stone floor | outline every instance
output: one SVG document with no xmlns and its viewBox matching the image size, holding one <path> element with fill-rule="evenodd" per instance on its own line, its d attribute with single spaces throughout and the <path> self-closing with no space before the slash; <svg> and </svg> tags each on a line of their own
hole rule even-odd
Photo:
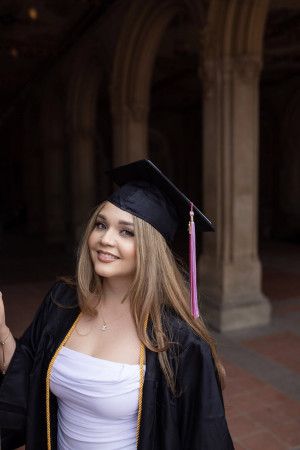
<svg viewBox="0 0 300 450">
<path fill-rule="evenodd" d="M 271 301 L 273 311 L 271 323 L 265 326 L 225 333 L 216 336 L 227 372 L 228 380 L 224 394 L 227 418 L 236 449 L 267 450 L 300 449 L 300 246 L 275 243 L 270 243 L 261 247 L 261 256 L 263 264 L 263 291 Z"/>
<path fill-rule="evenodd" d="M 263 291 L 270 298 L 273 310 L 271 323 L 263 326 L 215 335 L 227 373 L 227 385 L 224 394 L 227 418 L 236 449 L 263 450 L 300 449 L 300 246 L 272 242 L 261 246 L 261 256 L 263 263 Z M 0 265 L 0 284 L 6 307 L 7 321 L 15 335 L 19 336 L 30 322 L 34 312 L 56 276 L 71 273 L 74 257 L 73 252 L 41 245 L 34 240 L 7 240 L 2 247 Z"/>
</svg>

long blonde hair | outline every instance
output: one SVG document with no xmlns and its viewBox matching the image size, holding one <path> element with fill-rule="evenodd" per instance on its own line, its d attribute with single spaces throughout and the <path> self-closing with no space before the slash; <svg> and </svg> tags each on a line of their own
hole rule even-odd
<svg viewBox="0 0 300 450">
<path fill-rule="evenodd" d="M 137 260 L 136 271 L 133 281 L 125 297 L 130 299 L 131 314 L 135 322 L 138 336 L 142 343 L 150 350 L 158 353 L 160 365 L 170 388 L 175 393 L 175 374 L 169 363 L 166 351 L 170 346 L 163 326 L 166 309 L 171 309 L 187 323 L 193 331 L 207 342 L 210 346 L 221 385 L 224 386 L 224 369 L 218 357 L 215 343 L 205 326 L 202 318 L 194 319 L 190 312 L 189 288 L 186 275 L 182 267 L 178 263 L 162 235 L 151 225 L 139 218 L 133 216 Z M 80 309 L 90 315 L 96 315 L 96 306 L 100 301 L 102 290 L 102 279 L 95 273 L 89 252 L 88 239 L 95 226 L 97 216 L 105 204 L 105 201 L 95 211 L 88 223 L 79 248 L 77 270 L 77 290 Z M 144 328 L 144 323 L 148 313 L 153 325 L 153 336 L 149 336 Z"/>
</svg>

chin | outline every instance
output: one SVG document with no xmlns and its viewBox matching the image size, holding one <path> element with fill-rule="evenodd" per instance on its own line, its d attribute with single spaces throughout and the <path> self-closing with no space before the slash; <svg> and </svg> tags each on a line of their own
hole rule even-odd
<svg viewBox="0 0 300 450">
<path fill-rule="evenodd" d="M 133 275 L 130 273 L 119 272 L 110 270 L 103 268 L 95 268 L 95 273 L 99 276 L 103 278 L 112 279 L 121 280 L 129 279 L 133 279 Z"/>
</svg>

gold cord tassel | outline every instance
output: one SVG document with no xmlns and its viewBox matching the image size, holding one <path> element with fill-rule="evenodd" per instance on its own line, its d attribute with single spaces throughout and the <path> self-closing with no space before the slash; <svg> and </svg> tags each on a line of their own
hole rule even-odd
<svg viewBox="0 0 300 450">
<path fill-rule="evenodd" d="M 144 361 L 145 347 L 143 343 L 141 344 L 140 361 L 140 376 L 139 397 L 139 405 L 137 421 L 137 448 L 138 446 L 139 434 L 140 428 L 142 409 L 142 401 L 143 389 L 144 373 L 143 364 L 144 366 Z M 148 322 L 149 317 L 149 313 L 148 313 L 145 320 L 144 324 L 144 328 L 146 331 Z"/>
<path fill-rule="evenodd" d="M 6 365 L 5 356 L 5 352 L 4 347 L 7 340 L 11 333 L 9 329 L 9 331 L 7 335 L 3 341 L 1 342 L 2 348 L 2 375 L 5 375 L 6 371 Z"/>
</svg>

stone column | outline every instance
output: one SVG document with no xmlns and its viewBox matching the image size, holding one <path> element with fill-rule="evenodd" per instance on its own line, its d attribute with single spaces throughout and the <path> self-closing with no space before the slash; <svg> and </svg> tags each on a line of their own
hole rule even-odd
<svg viewBox="0 0 300 450">
<path fill-rule="evenodd" d="M 55 94 L 52 91 L 52 100 L 49 95 L 45 100 L 43 106 L 41 126 L 42 132 L 43 167 L 44 219 L 44 230 L 46 242 L 55 243 L 63 243 L 68 239 L 66 227 L 67 221 L 65 182 L 65 157 L 64 159 L 65 148 L 62 112 L 62 106 L 59 101 L 55 98 Z"/>
<path fill-rule="evenodd" d="M 43 161 L 44 165 L 44 192 L 45 224 L 45 235 L 47 242 L 56 243 L 62 243 L 67 240 L 66 229 L 66 207 L 64 186 L 65 168 L 63 154 L 64 152 L 62 140 L 57 142 L 54 136 L 48 136 L 47 143 L 44 144 L 44 157 Z"/>
<path fill-rule="evenodd" d="M 40 147 L 41 137 L 38 130 L 36 130 L 36 117 L 39 113 L 33 107 L 25 110 L 24 119 L 23 144 L 23 178 L 22 182 L 24 191 L 23 193 L 26 206 L 27 224 L 27 231 L 31 234 L 35 235 L 44 231 L 44 214 L 45 208 L 43 196 L 43 188 L 44 184 L 43 177 L 43 162 L 42 153 Z"/>
<path fill-rule="evenodd" d="M 113 123 L 114 145 L 114 151 L 113 160 L 114 166 L 125 164 L 139 159 L 146 158 L 148 154 L 147 142 L 148 126 L 147 122 L 148 114 L 148 108 L 146 105 L 138 104 L 134 104 L 130 106 L 125 105 L 113 107 Z"/>
<path fill-rule="evenodd" d="M 203 137 L 204 141 L 203 156 L 203 170 L 204 212 L 213 222 L 217 233 L 203 233 L 203 253 L 200 259 L 199 270 L 199 284 L 202 295 L 200 301 L 203 315 L 210 326 L 218 330 L 223 331 L 264 324 L 270 320 L 270 304 L 261 291 L 261 266 L 258 256 L 257 225 L 258 197 L 258 87 L 261 64 L 259 58 L 253 55 L 236 58 L 225 58 L 221 61 L 213 60 L 204 63 Z"/>
<path fill-rule="evenodd" d="M 77 125 L 73 129 L 71 136 L 71 160 L 72 208 L 72 225 L 75 240 L 78 240 L 81 236 L 92 208 L 96 206 L 95 191 L 94 140 L 94 132 L 92 124 L 90 128 Z"/>
</svg>

